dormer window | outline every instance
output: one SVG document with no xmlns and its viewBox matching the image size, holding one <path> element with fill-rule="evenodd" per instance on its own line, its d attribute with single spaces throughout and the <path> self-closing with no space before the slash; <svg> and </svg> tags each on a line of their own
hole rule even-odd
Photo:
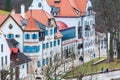
<svg viewBox="0 0 120 80">
<path fill-rule="evenodd" d="M 52 8 L 51 12 L 53 15 L 54 16 L 58 16 L 60 11 L 60 7 L 57 7 L 51 6 Z"/>
<path fill-rule="evenodd" d="M 54 0 L 54 3 L 60 3 L 61 0 Z"/>
</svg>

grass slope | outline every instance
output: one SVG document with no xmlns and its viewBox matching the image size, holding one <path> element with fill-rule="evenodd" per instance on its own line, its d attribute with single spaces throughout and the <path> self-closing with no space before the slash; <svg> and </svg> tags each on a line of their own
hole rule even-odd
<svg viewBox="0 0 120 80">
<path fill-rule="evenodd" d="M 83 65 L 77 67 L 67 72 L 64 77 L 65 78 L 76 76 L 77 76 L 81 74 L 89 74 L 99 72 L 101 72 L 101 68 L 105 68 L 104 69 L 108 68 L 109 70 L 120 69 L 120 61 L 116 59 L 112 62 L 108 63 L 105 62 L 107 61 L 105 61 L 94 66 L 91 66 L 91 64 L 99 60 L 98 58 L 93 60 L 89 62 L 88 62 Z"/>
<path fill-rule="evenodd" d="M 9 14 L 11 13 L 6 11 L 0 10 L 0 15 L 3 14 Z"/>
</svg>

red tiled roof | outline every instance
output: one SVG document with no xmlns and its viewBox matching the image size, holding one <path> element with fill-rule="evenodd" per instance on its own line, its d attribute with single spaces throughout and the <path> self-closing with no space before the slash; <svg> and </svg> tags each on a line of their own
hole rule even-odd
<svg viewBox="0 0 120 80">
<path fill-rule="evenodd" d="M 55 38 L 59 38 L 63 37 L 63 36 L 59 30 L 55 35 Z"/>
<path fill-rule="evenodd" d="M 11 14 L 11 15 L 17 23 L 21 26 L 22 26 L 21 20 L 23 20 L 23 19 L 20 14 Z"/>
<path fill-rule="evenodd" d="M 18 53 L 19 49 L 17 48 L 10 48 L 11 53 L 12 55 L 12 51 L 14 53 Z"/>
<path fill-rule="evenodd" d="M 29 19 L 27 24 L 25 28 L 24 29 L 24 30 L 31 31 L 36 31 L 40 30 L 38 26 L 36 24 L 32 16 L 29 18 Z"/>
<path fill-rule="evenodd" d="M 54 3 L 54 0 L 48 0 L 48 4 L 55 7 L 60 7 L 60 11 L 59 16 L 68 16 L 73 17 L 80 16 L 75 12 L 74 8 L 80 11 L 81 15 L 80 13 L 81 16 L 85 14 L 86 7 L 87 1 L 88 0 L 61 0 L 60 3 Z"/>
<path fill-rule="evenodd" d="M 45 25 L 46 25 L 49 18 L 53 18 L 54 17 L 46 12 L 47 11 L 41 10 L 34 10 L 30 11 L 30 10 L 26 12 L 26 17 L 28 18 L 32 15 L 33 18 Z"/>
<path fill-rule="evenodd" d="M 0 15 L 0 26 L 8 16 L 9 15 Z"/>
<path fill-rule="evenodd" d="M 58 28 L 58 30 L 63 30 L 68 28 L 68 27 L 64 22 L 60 21 L 56 21 Z"/>
</svg>

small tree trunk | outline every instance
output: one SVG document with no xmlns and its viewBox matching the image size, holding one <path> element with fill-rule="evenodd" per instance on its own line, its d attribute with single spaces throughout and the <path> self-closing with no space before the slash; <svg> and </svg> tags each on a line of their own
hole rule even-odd
<svg viewBox="0 0 120 80">
<path fill-rule="evenodd" d="M 110 43 L 110 48 L 109 52 L 110 58 L 109 57 L 110 61 L 109 59 L 110 62 L 113 61 L 113 53 L 114 55 L 113 46 L 113 38 L 111 36 Z"/>
</svg>

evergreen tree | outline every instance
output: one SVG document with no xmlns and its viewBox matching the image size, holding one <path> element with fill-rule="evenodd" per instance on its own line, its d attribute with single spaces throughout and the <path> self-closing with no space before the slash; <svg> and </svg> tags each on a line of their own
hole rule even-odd
<svg viewBox="0 0 120 80">
<path fill-rule="evenodd" d="M 10 11 L 11 11 L 11 0 L 6 0 L 6 5 L 5 10 Z"/>
</svg>

